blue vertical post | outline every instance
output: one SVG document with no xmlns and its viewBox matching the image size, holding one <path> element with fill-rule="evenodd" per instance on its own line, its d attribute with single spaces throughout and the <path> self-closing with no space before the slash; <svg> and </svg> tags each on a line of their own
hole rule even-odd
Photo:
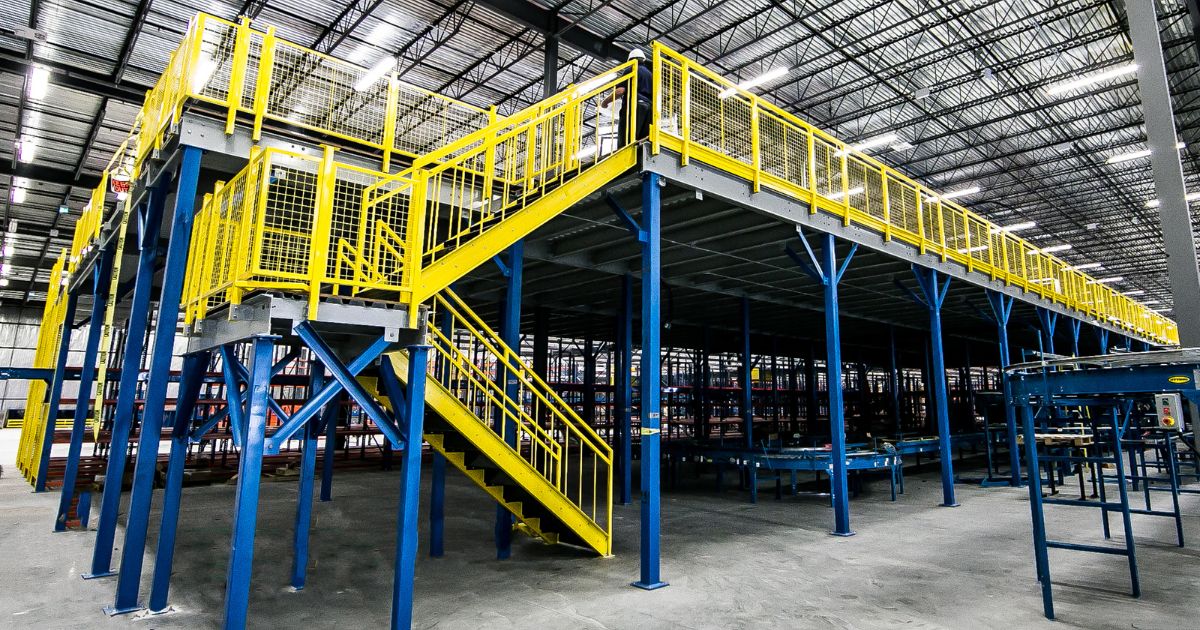
<svg viewBox="0 0 1200 630">
<path fill-rule="evenodd" d="M 829 409 L 831 436 L 831 460 L 832 464 L 831 489 L 835 520 L 833 536 L 850 536 L 854 534 L 850 527 L 849 496 L 846 461 L 845 424 L 842 376 L 838 288 L 841 278 L 854 253 L 854 249 L 848 254 L 839 271 L 836 258 L 836 243 L 832 234 L 823 234 L 822 239 L 822 248 L 820 272 L 824 289 L 827 379 L 829 398 Z"/>
<path fill-rule="evenodd" d="M 941 316 L 940 311 L 948 292 L 951 278 L 947 276 L 943 282 L 939 280 L 939 273 L 933 269 L 926 269 L 913 264 L 913 271 L 922 290 L 930 316 L 931 373 L 937 421 L 943 492 L 943 506 L 954 507 L 958 505 L 955 496 L 951 441 L 949 425 L 947 393 Z"/>
<path fill-rule="evenodd" d="M 802 234 L 800 240 L 806 255 L 799 254 L 789 247 L 786 252 L 804 272 L 823 286 L 825 305 L 826 365 L 829 404 L 831 459 L 830 483 L 831 487 L 831 500 L 835 518 L 833 536 L 854 536 L 850 526 L 849 497 L 846 455 L 844 401 L 838 293 L 838 286 L 857 250 L 857 244 L 853 245 L 839 266 L 836 257 L 836 240 L 832 234 L 823 234 L 819 237 L 821 241 L 821 254 L 818 258 Z M 811 418 L 809 424 L 810 432 L 813 426 Z"/>
<path fill-rule="evenodd" d="M 91 568 L 85 579 L 109 576 L 115 573 L 110 569 L 124 475 L 127 461 L 126 455 L 133 420 L 138 382 L 142 360 L 142 349 L 147 327 L 151 293 L 155 272 L 154 266 L 166 194 L 162 186 L 149 189 L 147 203 L 138 209 L 139 254 L 129 316 L 126 325 L 126 335 L 113 419 L 107 465 Z"/>
<path fill-rule="evenodd" d="M 153 490 L 153 481 L 158 454 L 173 347 L 188 254 L 201 160 L 203 150 L 185 145 L 177 176 L 177 192 L 158 307 L 157 328 L 151 351 L 144 412 L 141 424 L 129 510 L 126 522 L 126 532 L 114 605 L 107 610 L 111 614 L 131 612 L 141 607 L 137 600 Z"/>
<path fill-rule="evenodd" d="M 1076 318 L 1071 318 L 1068 320 L 1071 329 L 1072 339 L 1072 357 L 1080 357 L 1080 337 L 1082 321 Z"/>
<path fill-rule="evenodd" d="M 1009 397 L 1010 393 L 1009 379 L 1004 371 L 1011 363 L 1011 358 L 1007 328 L 1015 298 L 996 291 L 987 290 L 987 295 L 997 327 L 999 346 L 999 359 L 1004 396 L 1010 465 L 1010 485 L 1018 488 L 1021 482 L 1020 457 L 1017 434 L 1016 407 Z"/>
<path fill-rule="evenodd" d="M 1044 343 L 1043 349 L 1046 354 L 1052 355 L 1056 354 L 1055 349 L 1055 336 L 1058 313 L 1050 311 L 1041 307 L 1036 307 L 1036 313 L 1042 328 Z"/>
<path fill-rule="evenodd" d="M 239 459 L 238 482 L 235 498 L 229 562 L 227 571 L 223 628 L 230 629 L 245 628 L 252 571 L 253 552 L 267 417 L 269 389 L 275 337 L 258 335 L 251 340 L 251 355 L 250 376 L 247 389 L 248 400 L 242 449 Z"/>
<path fill-rule="evenodd" d="M 1035 555 L 1036 574 L 1041 585 L 1045 618 L 1054 619 L 1052 587 L 1049 571 L 1047 540 L 1042 499 L 1041 476 L 1040 466 L 1038 462 L 1037 445 L 1035 434 L 1033 413 L 1028 401 L 1021 401 L 1022 430 L 1025 444 L 1028 469 L 1030 503 Z"/>
<path fill-rule="evenodd" d="M 523 267 L 523 241 L 517 241 L 508 250 L 506 288 L 502 319 L 501 339 L 508 346 L 519 352 Z M 497 559 L 508 559 L 511 555 L 513 520 L 512 514 L 504 506 L 497 504 L 494 535 L 497 555 Z M 503 409 L 497 409 L 495 421 L 497 431 L 502 433 L 507 443 L 513 447 L 517 447 L 515 422 L 506 418 Z M 505 370 L 497 370 L 496 378 L 503 379 L 502 385 L 509 401 L 517 398 L 517 381 L 515 375 L 507 374 Z"/>
<path fill-rule="evenodd" d="M 740 405 L 746 446 L 751 448 L 754 444 L 753 435 L 753 404 L 752 381 L 752 360 L 750 346 L 750 307 L 748 298 L 743 296 L 741 302 L 742 327 L 741 366 L 742 396 Z"/>
<path fill-rule="evenodd" d="M 154 571 L 148 610 L 155 612 L 166 611 L 169 591 L 179 514 L 183 476 L 190 436 L 191 424 L 200 390 L 211 358 L 211 351 L 202 351 L 185 357 L 181 377 L 171 438 L 171 447 L 167 472 Z"/>
<path fill-rule="evenodd" d="M 316 455 L 321 428 L 319 416 L 310 419 L 304 428 L 301 446 L 301 463 L 298 484 L 297 501 L 293 534 L 293 560 L 291 574 L 291 587 L 296 590 L 302 590 L 306 584 L 309 543 L 312 515 Z M 325 366 L 314 357 L 310 361 L 308 395 L 312 397 L 325 386 Z"/>
<path fill-rule="evenodd" d="M 92 302 L 89 319 L 89 326 L 74 413 L 69 449 L 60 496 L 60 503 L 53 531 L 65 531 L 76 484 L 83 439 L 90 408 L 91 397 L 96 375 L 96 364 L 103 328 L 104 310 L 107 303 L 106 297 L 114 246 L 101 251 L 92 271 Z M 53 428 L 54 424 L 50 423 L 48 427 Z M 102 411 L 102 404 L 97 412 Z"/>
<path fill-rule="evenodd" d="M 894 426 L 895 435 L 900 436 L 902 429 L 900 384 L 894 327 L 889 324 L 889 378 L 890 410 Z"/>
<path fill-rule="evenodd" d="M 632 492 L 632 418 L 632 380 L 631 375 L 633 344 L 633 277 L 627 273 L 622 276 L 621 287 L 620 313 L 618 320 L 618 371 L 616 384 L 618 422 L 620 441 L 617 451 L 617 458 L 620 465 L 619 483 L 620 487 L 619 497 L 622 505 L 627 505 L 631 502 Z"/>
<path fill-rule="evenodd" d="M 641 448 L 640 579 L 632 585 L 647 590 L 657 589 L 668 585 L 660 578 L 660 503 L 661 395 L 660 294 L 661 272 L 661 205 L 660 192 L 661 176 L 652 172 L 644 172 L 642 187 L 641 240 L 642 267 L 640 396 Z"/>
<path fill-rule="evenodd" d="M 60 334 L 59 348 L 54 375 L 47 395 L 48 409 L 45 420 L 42 447 L 35 483 L 35 492 L 45 492 L 53 443 L 68 358 L 77 303 L 77 293 L 68 293 L 63 324 Z"/>
<path fill-rule="evenodd" d="M 446 459 L 441 453 L 434 451 L 432 455 L 432 471 L 429 522 L 430 526 L 430 544 L 429 553 L 430 557 L 444 557 L 444 526 L 445 520 L 444 513 L 445 499 Z M 448 339 L 453 339 L 453 319 L 450 313 L 444 313 L 440 324 L 442 335 Z M 450 366 L 443 361 L 441 367 L 442 372 L 441 377 L 443 382 L 448 382 Z"/>
<path fill-rule="evenodd" d="M 417 552 L 420 476 L 427 361 L 429 346 L 416 345 L 408 347 L 409 359 L 407 380 L 408 388 L 404 412 L 396 419 L 403 424 L 406 441 L 402 457 L 401 470 L 402 481 L 400 491 L 395 558 L 391 626 L 393 630 L 409 629 L 412 623 L 413 585 Z M 395 377 L 389 372 L 385 377 Z"/>
<path fill-rule="evenodd" d="M 344 393 L 334 398 L 326 407 L 322 416 L 323 427 L 325 436 L 322 465 L 322 475 L 319 501 L 324 502 L 332 501 L 332 482 L 337 438 L 336 433 L 338 420 L 346 397 Z"/>
<path fill-rule="evenodd" d="M 1107 329 L 1096 326 L 1093 330 L 1096 336 L 1099 347 L 1099 355 L 1105 355 L 1108 353 L 1109 345 L 1109 332 Z"/>
</svg>

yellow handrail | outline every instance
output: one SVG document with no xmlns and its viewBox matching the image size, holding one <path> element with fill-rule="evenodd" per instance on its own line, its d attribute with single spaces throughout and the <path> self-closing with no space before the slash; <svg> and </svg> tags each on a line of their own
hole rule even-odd
<svg viewBox="0 0 1200 630">
<path fill-rule="evenodd" d="M 63 249 L 52 268 L 46 302 L 44 306 L 42 324 L 39 329 L 33 364 L 35 368 L 54 368 L 57 361 L 66 314 L 67 296 L 64 290 L 68 251 Z M 45 430 L 53 431 L 57 424 L 47 427 L 48 402 L 45 397 L 50 384 L 42 380 L 32 380 L 29 385 L 17 456 L 17 466 L 27 480 L 34 481 L 42 452 Z"/>
<path fill-rule="evenodd" d="M 611 447 L 491 329 L 451 291 L 446 290 L 434 298 L 428 337 L 436 359 L 430 363 L 429 374 L 451 392 L 483 422 L 500 417 L 498 432 L 502 438 L 511 438 L 516 450 L 526 462 L 598 527 L 607 532 L 611 554 L 613 456 Z M 507 388 L 515 388 L 515 397 L 506 392 Z M 509 435 L 509 422 L 515 434 Z"/>
<path fill-rule="evenodd" d="M 883 234 L 887 239 L 906 242 L 923 253 L 928 252 L 1053 301 L 1099 321 L 1167 344 L 1178 343 L 1177 326 L 1169 319 L 1071 267 L 1067 263 L 938 194 L 793 115 L 738 87 L 727 79 L 657 42 L 653 46 L 655 86 L 654 120 L 651 125 L 651 144 L 678 152 L 684 160 L 697 160 L 750 181 L 755 188 L 767 187 L 809 203 L 813 212 L 822 212 Z"/>
</svg>

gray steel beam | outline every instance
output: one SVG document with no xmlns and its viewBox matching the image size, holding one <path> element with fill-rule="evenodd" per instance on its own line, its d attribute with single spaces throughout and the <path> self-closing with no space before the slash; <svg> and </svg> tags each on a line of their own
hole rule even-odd
<svg viewBox="0 0 1200 630">
<path fill-rule="evenodd" d="M 1158 212 L 1161 220 L 1168 274 L 1174 300 L 1175 312 L 1182 315 L 1177 321 L 1181 345 L 1185 347 L 1200 347 L 1200 269 L 1197 265 L 1195 237 L 1187 201 L 1179 153 L 1176 149 L 1177 137 L 1159 32 L 1159 23 L 1152 0 L 1135 0 L 1125 4 L 1135 59 L 1139 66 L 1137 76 L 1146 123 L 1156 195 L 1159 200 Z"/>
<path fill-rule="evenodd" d="M 477 0 L 477 4 L 490 8 L 531 29 L 565 43 L 594 57 L 622 61 L 626 59 L 630 50 L 582 26 L 576 25 L 559 15 L 556 11 L 527 0 Z"/>
</svg>

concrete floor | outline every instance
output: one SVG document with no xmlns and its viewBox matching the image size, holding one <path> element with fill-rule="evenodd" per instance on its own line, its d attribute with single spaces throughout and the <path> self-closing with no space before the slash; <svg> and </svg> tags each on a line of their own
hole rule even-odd
<svg viewBox="0 0 1200 630">
<path fill-rule="evenodd" d="M 909 475 L 908 494 L 891 504 L 884 482 L 873 482 L 851 506 L 856 537 L 829 537 L 831 513 L 819 498 L 789 497 L 777 502 L 769 491 L 756 506 L 734 489 L 715 493 L 710 476 L 663 495 L 663 574 L 672 586 L 648 593 L 627 586 L 638 574 L 638 504 L 616 507 L 615 558 L 596 559 L 519 537 L 511 560 L 496 562 L 491 541 L 493 509 L 483 494 L 452 472 L 448 486 L 447 557 L 418 561 L 414 618 L 419 628 L 638 628 L 1196 628 L 1195 601 L 1200 592 L 1197 550 L 1175 548 L 1170 519 L 1135 517 L 1143 590 L 1142 599 L 1128 597 L 1128 575 L 1124 558 L 1058 551 L 1051 552 L 1059 624 L 1044 621 L 1032 561 L 1027 495 L 1021 490 L 958 486 L 961 508 L 937 508 L 940 490 L 934 472 Z M 0 453 L 6 474 L 0 481 L 0 626 L 18 628 L 219 628 L 234 487 L 186 488 L 172 596 L 174 613 L 147 618 L 104 616 L 99 609 L 113 599 L 114 579 L 87 581 L 78 578 L 89 563 L 94 532 L 50 533 L 58 495 L 33 495 L 11 466 L 16 431 L 0 431 Z M 250 615 L 251 627 L 385 627 L 389 618 L 397 475 L 381 473 L 349 473 L 335 479 L 334 502 L 316 505 L 308 589 L 297 593 L 287 588 L 296 484 L 288 482 L 263 484 Z M 1101 538 L 1096 511 L 1057 507 L 1049 522 L 1052 536 L 1084 543 Z M 1200 516 L 1187 516 L 1185 528 L 1200 549 Z M 1185 513 L 1200 515 L 1200 496 L 1184 496 Z M 152 567 L 153 539 L 145 566 Z M 422 554 L 427 539 L 422 521 Z"/>
</svg>

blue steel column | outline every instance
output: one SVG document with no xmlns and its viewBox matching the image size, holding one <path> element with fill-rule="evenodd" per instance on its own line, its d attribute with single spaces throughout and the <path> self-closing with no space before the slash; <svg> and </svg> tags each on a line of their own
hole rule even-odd
<svg viewBox="0 0 1200 630">
<path fill-rule="evenodd" d="M 831 489 L 835 520 L 835 526 L 832 534 L 838 536 L 854 536 L 850 526 L 849 497 L 846 460 L 845 426 L 838 293 L 841 274 L 838 270 L 836 258 L 836 242 L 833 235 L 825 233 L 822 237 L 821 275 L 824 288 L 827 379 L 831 436 Z M 847 265 L 854 251 L 844 260 Z"/>
<path fill-rule="evenodd" d="M 1044 353 L 1051 355 L 1056 354 L 1055 349 L 1055 334 L 1058 314 L 1037 306 L 1036 312 L 1043 331 L 1044 345 Z"/>
<path fill-rule="evenodd" d="M 1034 415 L 1027 401 L 1021 403 L 1022 431 L 1025 445 L 1028 468 L 1029 490 L 1035 557 L 1036 574 L 1041 585 L 1045 618 L 1054 619 L 1052 588 L 1049 572 L 1047 540 L 1042 499 L 1041 470 L 1038 460 L 1037 445 L 1034 429 Z"/>
<path fill-rule="evenodd" d="M 523 241 L 517 241 L 508 250 L 507 280 L 501 334 L 502 341 L 515 351 L 519 352 L 519 338 L 522 297 L 521 293 L 523 273 Z M 494 536 L 496 545 L 497 559 L 508 559 L 511 555 L 513 516 L 504 506 L 497 504 Z M 502 409 L 498 409 L 495 420 L 496 432 L 501 432 L 509 446 L 516 447 L 516 428 L 514 422 L 507 419 Z M 503 385 L 508 400 L 515 400 L 517 396 L 517 384 L 515 376 L 506 374 L 504 370 L 498 370 L 496 375 L 497 379 L 504 379 Z"/>
<path fill-rule="evenodd" d="M 889 391 L 891 402 L 891 413 L 897 438 L 902 431 L 901 402 L 900 383 L 894 327 L 889 325 Z"/>
<path fill-rule="evenodd" d="M 1016 407 L 1009 401 L 1010 386 L 1009 380 L 1004 371 L 1011 363 L 1011 358 L 1007 328 L 1015 298 L 999 292 L 987 290 L 986 294 L 996 323 L 999 343 L 999 358 L 1005 403 L 1006 422 L 1008 434 L 1008 445 L 1010 460 L 1010 486 L 1019 487 L 1021 482 L 1020 455 L 1017 437 Z"/>
<path fill-rule="evenodd" d="M 1109 343 L 1109 332 L 1107 329 L 1099 327 L 1094 327 L 1093 329 L 1099 345 L 1099 355 L 1105 355 L 1108 353 Z"/>
<path fill-rule="evenodd" d="M 947 294 L 951 278 L 946 276 L 944 283 L 939 281 L 939 273 L 933 269 L 925 269 L 914 265 L 913 270 L 922 289 L 930 316 L 931 370 L 930 379 L 933 385 L 935 406 L 939 439 L 939 446 L 943 491 L 943 506 L 954 507 L 958 505 L 955 496 L 951 441 L 948 413 L 948 406 L 942 328 L 940 310 Z"/>
<path fill-rule="evenodd" d="M 67 301 L 62 329 L 60 333 L 60 342 L 56 365 L 50 389 L 47 395 L 48 409 L 45 420 L 45 426 L 38 470 L 35 481 L 35 492 L 45 491 L 57 418 L 59 412 L 66 367 L 69 355 L 72 332 L 77 304 L 77 294 L 71 292 L 67 297 Z"/>
<path fill-rule="evenodd" d="M 643 175 L 641 228 L 642 272 L 641 329 L 640 408 L 641 433 L 640 440 L 641 458 L 640 579 L 632 585 L 650 591 L 667 585 L 660 577 L 660 471 L 661 349 L 660 342 L 661 222 L 660 175 L 647 171 Z"/>
<path fill-rule="evenodd" d="M 633 344 L 633 277 L 629 274 L 623 274 L 621 282 L 621 310 L 618 321 L 618 342 L 617 355 L 619 367 L 616 382 L 616 401 L 620 441 L 617 451 L 617 458 L 619 465 L 619 497 L 621 505 L 627 505 L 631 502 L 632 492 L 632 424 L 631 420 L 632 406 L 632 380 L 631 375 Z"/>
<path fill-rule="evenodd" d="M 193 219 L 202 150 L 185 145 L 177 178 L 177 192 L 158 307 L 157 328 L 151 352 L 144 413 L 142 418 L 125 537 L 114 605 L 107 610 L 111 614 L 131 612 L 142 607 L 137 600 L 153 491 L 153 481 L 159 448 L 167 388 Z"/>
<path fill-rule="evenodd" d="M 148 192 L 148 200 L 145 206 L 139 209 L 139 254 L 129 316 L 126 326 L 126 336 L 113 420 L 105 479 L 91 568 L 85 579 L 114 575 L 111 562 L 130 435 L 142 358 L 142 348 L 146 332 L 159 234 L 166 194 L 162 187 L 153 187 Z"/>
<path fill-rule="evenodd" d="M 1080 337 L 1082 321 L 1075 318 L 1070 318 L 1069 320 L 1072 336 L 1072 357 L 1080 357 Z"/>
<path fill-rule="evenodd" d="M 251 342 L 252 354 L 247 392 L 248 398 L 246 420 L 242 451 L 239 458 L 238 485 L 235 498 L 229 563 L 227 571 L 223 628 L 228 629 L 245 628 L 252 571 L 253 554 L 266 426 L 269 389 L 275 337 L 267 336 L 255 336 Z"/>
<path fill-rule="evenodd" d="M 312 515 L 316 455 L 321 427 L 318 416 L 310 419 L 303 430 L 303 439 L 301 445 L 301 463 L 298 484 L 297 502 L 293 535 L 293 560 L 291 574 L 291 587 L 296 590 L 302 590 L 306 584 L 309 543 Z M 312 397 L 325 386 L 325 366 L 315 358 L 310 359 L 308 396 Z"/>
<path fill-rule="evenodd" d="M 409 360 L 407 380 L 408 388 L 403 416 L 396 419 L 403 424 L 406 442 L 402 457 L 401 470 L 402 483 L 400 491 L 394 573 L 391 625 L 392 630 L 409 629 L 412 623 L 413 585 L 417 553 L 420 477 L 427 360 L 430 345 L 408 346 Z"/>
<path fill-rule="evenodd" d="M 332 481 L 334 469 L 334 461 L 336 453 L 336 434 L 337 424 L 346 396 L 343 392 L 334 398 L 326 407 L 322 416 L 325 436 L 322 465 L 322 479 L 319 499 L 322 503 L 331 501 Z"/>
<path fill-rule="evenodd" d="M 432 452 L 432 474 L 429 518 L 430 534 L 430 544 L 429 553 L 430 557 L 442 557 L 444 553 L 444 528 L 445 484 L 447 465 L 445 457 L 437 451 Z M 442 335 L 448 339 L 453 339 L 453 319 L 450 313 L 444 313 L 440 325 Z M 443 359 L 439 368 L 441 371 L 440 378 L 442 382 L 449 382 L 449 373 L 450 367 Z"/>
<path fill-rule="evenodd" d="M 184 357 L 171 439 L 171 444 L 153 578 L 148 609 L 153 612 L 162 612 L 166 610 L 169 591 L 179 514 L 183 476 L 195 407 L 211 357 L 211 351 L 204 351 Z"/>
<path fill-rule="evenodd" d="M 74 413 L 68 456 L 60 496 L 60 503 L 53 531 L 65 531 L 67 519 L 73 499 L 86 423 L 90 408 L 92 390 L 95 382 L 97 357 L 103 329 L 104 310 L 107 304 L 106 296 L 114 246 L 102 251 L 93 267 L 92 280 L 93 287 L 89 326 Z M 55 425 L 51 423 L 47 426 L 51 428 Z"/>
<path fill-rule="evenodd" d="M 752 360 L 750 346 L 750 310 L 749 299 L 743 295 L 741 302 L 742 328 L 741 376 L 742 386 L 741 412 L 746 446 L 751 448 L 754 444 L 753 437 L 753 403 L 752 380 Z"/>
</svg>

